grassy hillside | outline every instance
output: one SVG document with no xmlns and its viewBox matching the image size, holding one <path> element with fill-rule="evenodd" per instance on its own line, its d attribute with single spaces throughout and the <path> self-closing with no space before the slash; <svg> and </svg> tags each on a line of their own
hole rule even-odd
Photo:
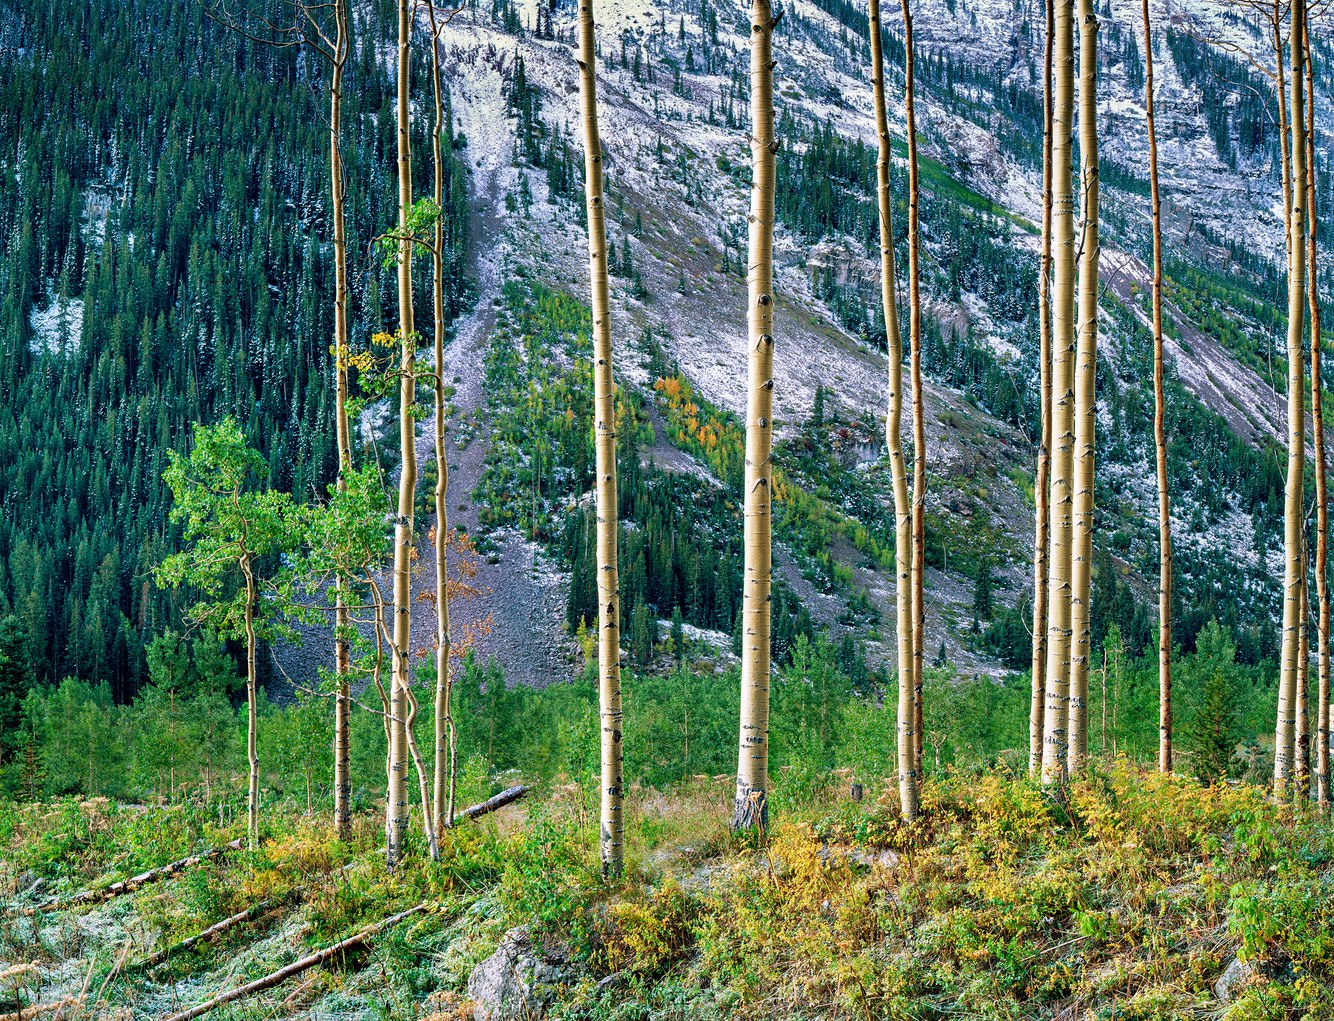
<svg viewBox="0 0 1334 1021">
<path fill-rule="evenodd" d="M 629 870 L 624 883 L 604 887 L 597 879 L 594 783 L 549 784 L 523 804 L 448 835 L 440 864 L 429 864 L 419 846 L 392 876 L 382 872 L 374 819 L 362 816 L 351 842 L 334 842 L 323 823 L 292 809 L 271 811 L 257 853 L 232 852 L 164 883 L 77 912 L 53 908 L 30 918 L 14 908 L 114 880 L 233 835 L 212 813 L 185 806 L 127 810 L 102 801 L 4 808 L 0 814 L 1 882 L 10 900 L 0 928 L 1 1010 L 79 995 L 98 1017 L 159 1016 L 261 975 L 405 907 L 424 901 L 430 910 L 371 940 L 367 947 L 220 1011 L 216 1017 L 464 1018 L 472 1016 L 467 978 L 515 925 L 528 925 L 528 955 L 543 964 L 545 1017 L 575 1019 L 849 1018 L 1246 1018 L 1329 1017 L 1334 1010 L 1334 832 L 1328 823 L 1274 807 L 1254 786 L 1213 786 L 1141 772 L 1124 760 L 1104 760 L 1058 797 L 1005 774 L 950 772 L 926 785 L 920 823 L 903 828 L 892 791 L 872 782 L 863 801 L 852 801 L 843 778 L 814 783 L 786 773 L 776 796 L 780 821 L 765 844 L 741 843 L 727 833 L 729 782 L 702 777 L 658 789 L 634 788 L 629 804 Z M 266 900 L 271 907 L 211 945 L 145 969 L 141 963 L 218 920 Z"/>
</svg>

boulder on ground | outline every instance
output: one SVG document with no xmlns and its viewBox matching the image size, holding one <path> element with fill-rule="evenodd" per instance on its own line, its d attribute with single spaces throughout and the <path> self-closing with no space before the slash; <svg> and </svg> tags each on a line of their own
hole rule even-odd
<svg viewBox="0 0 1334 1021">
<path fill-rule="evenodd" d="M 545 954 L 542 947 L 532 939 L 527 926 L 520 926 L 506 933 L 495 953 L 475 968 L 468 981 L 468 994 L 474 1005 L 475 1021 L 531 1021 L 542 1016 L 555 998 L 561 987 L 570 983 L 574 974 L 568 963 Z"/>
</svg>

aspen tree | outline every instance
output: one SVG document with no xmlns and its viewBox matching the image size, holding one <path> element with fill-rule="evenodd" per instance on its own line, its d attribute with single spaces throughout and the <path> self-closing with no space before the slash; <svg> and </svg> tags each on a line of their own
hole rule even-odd
<svg viewBox="0 0 1334 1021">
<path fill-rule="evenodd" d="M 615 395 L 603 185 L 603 167 L 596 94 L 596 47 L 592 0 L 580 0 L 578 13 L 580 92 L 584 140 L 585 184 L 593 338 L 593 370 L 597 487 L 596 498 L 599 678 L 599 707 L 601 744 L 600 858 L 604 877 L 618 876 L 623 870 L 624 840 L 623 805 L 623 727 L 620 668 L 620 606 L 618 556 L 618 489 L 617 485 Z"/>
<path fill-rule="evenodd" d="M 434 449 L 437 474 L 434 497 L 436 517 L 434 540 L 435 570 L 436 645 L 435 649 L 436 683 L 434 710 L 434 753 L 432 779 L 432 814 L 437 842 L 443 829 L 453 826 L 456 803 L 457 775 L 457 737 L 452 712 L 453 699 L 451 667 L 450 613 L 448 579 L 448 545 L 449 523 L 447 505 L 449 471 L 446 444 L 446 417 L 444 349 L 445 319 L 444 284 L 444 133 L 453 127 L 444 123 L 439 34 L 444 25 L 437 21 L 434 0 L 427 0 L 426 6 L 431 33 L 431 60 L 433 95 L 433 191 L 435 206 L 433 265 L 434 361 Z"/>
<path fill-rule="evenodd" d="M 1041 248 L 1039 268 L 1039 364 L 1041 429 L 1034 485 L 1035 516 L 1034 589 L 1032 628 L 1031 685 L 1029 740 L 1029 773 L 1036 776 L 1041 770 L 1043 744 L 1044 682 L 1047 636 L 1050 509 L 1049 496 L 1052 432 L 1051 327 L 1052 199 L 1052 72 L 1054 13 L 1052 2 L 1045 3 L 1046 21 L 1043 73 L 1043 210 Z"/>
<path fill-rule="evenodd" d="M 391 869 L 400 858 L 408 824 L 407 781 L 408 741 L 406 727 L 410 701 L 411 666 L 410 657 L 411 584 L 410 578 L 414 539 L 413 515 L 417 476 L 414 409 L 416 382 L 414 370 L 416 339 L 413 311 L 411 264 L 413 249 L 408 219 L 412 200 L 411 154 L 409 132 L 410 104 L 410 41 L 412 0 L 398 0 L 397 143 L 399 198 L 399 247 L 397 263 L 399 311 L 400 381 L 399 405 L 401 463 L 394 549 L 390 749 L 390 769 L 387 810 L 387 864 Z"/>
<path fill-rule="evenodd" d="M 1310 616 L 1308 579 L 1310 558 L 1309 545 L 1306 540 L 1305 518 L 1303 519 L 1301 575 L 1302 579 L 1298 663 L 1296 691 L 1294 749 L 1294 789 L 1299 799 L 1307 799 L 1310 795 L 1310 755 L 1309 700 L 1309 624 Z"/>
<path fill-rule="evenodd" d="M 1304 204 L 1307 199 L 1307 182 L 1303 74 L 1305 22 L 1305 0 L 1293 0 L 1290 38 L 1292 67 L 1289 113 L 1291 180 L 1285 182 L 1291 210 L 1288 220 L 1289 285 L 1288 306 L 1288 475 L 1285 491 L 1285 560 L 1283 626 L 1275 742 L 1274 790 L 1277 797 L 1289 793 L 1293 781 L 1296 701 L 1301 641 L 1304 567 L 1302 555 L 1305 451 L 1303 346 L 1304 334 L 1306 256 Z"/>
<path fill-rule="evenodd" d="M 922 776 L 923 686 L 925 623 L 924 579 L 925 567 L 925 504 L 926 470 L 925 410 L 921 363 L 920 225 L 919 220 L 920 187 L 915 110 L 915 58 L 910 0 L 901 0 L 904 29 L 905 61 L 905 120 L 908 163 L 908 192 L 909 325 L 913 413 L 912 568 L 914 735 L 914 768 L 917 778 Z"/>
<path fill-rule="evenodd" d="M 334 307 L 335 415 L 339 467 L 337 485 L 340 492 L 345 489 L 347 475 L 351 470 L 350 430 L 347 410 L 349 349 L 348 314 L 348 279 L 345 200 L 341 151 L 341 112 L 343 77 L 349 49 L 347 0 L 332 0 L 336 29 L 330 52 L 331 70 L 330 97 L 330 176 L 335 274 L 335 303 Z M 347 601 L 347 579 L 341 574 L 335 579 L 335 672 L 336 684 L 334 738 L 334 829 L 340 840 L 351 835 L 350 723 L 351 696 L 349 678 L 351 667 L 350 634 L 353 627 Z"/>
<path fill-rule="evenodd" d="M 1308 185 L 1307 189 L 1308 219 L 1306 236 L 1308 271 L 1311 282 L 1308 295 L 1310 316 L 1312 404 L 1316 500 L 1316 537 L 1315 574 L 1317 590 L 1317 646 L 1318 684 L 1316 778 L 1317 801 L 1324 812 L 1330 804 L 1330 639 L 1331 605 L 1328 581 L 1328 503 L 1323 416 L 1321 313 L 1318 288 L 1316 232 L 1318 223 L 1316 166 L 1314 150 L 1314 124 L 1315 96 L 1309 37 L 1304 35 Z"/>
<path fill-rule="evenodd" d="M 1079 0 L 1080 77 L 1079 108 L 1083 228 L 1078 284 L 1079 319 L 1076 376 L 1076 459 L 1073 513 L 1074 534 L 1071 575 L 1071 611 L 1072 645 L 1069 681 L 1069 735 L 1068 770 L 1081 769 L 1087 754 L 1087 712 L 1090 651 L 1090 601 L 1093 545 L 1096 424 L 1096 377 L 1098 332 L 1099 244 L 1099 163 L 1097 125 L 1097 20 L 1092 0 Z"/>
<path fill-rule="evenodd" d="M 752 180 L 749 222 L 748 319 L 748 392 L 744 508 L 744 564 L 742 662 L 739 755 L 733 829 L 765 829 L 768 821 L 768 737 L 771 655 L 771 545 L 773 358 L 772 250 L 777 142 L 774 134 L 772 33 L 777 23 L 769 0 L 751 0 L 750 77 Z"/>
<path fill-rule="evenodd" d="M 1266 12 L 1270 23 L 1272 43 L 1275 56 L 1275 79 L 1278 102 L 1280 152 L 1282 172 L 1282 185 L 1285 215 L 1286 242 L 1290 247 L 1292 238 L 1291 223 L 1293 212 L 1293 171 L 1289 132 L 1289 112 L 1286 101 L 1287 86 L 1282 26 L 1284 4 L 1279 0 L 1272 0 L 1271 9 Z M 1289 247 L 1288 254 L 1290 272 L 1292 253 Z"/>
<path fill-rule="evenodd" d="M 348 270 L 346 228 L 346 199 L 341 147 L 341 118 L 344 74 L 350 50 L 348 0 L 330 0 L 326 2 L 293 0 L 291 25 L 280 25 L 260 15 L 266 33 L 262 38 L 251 34 L 245 22 L 221 4 L 208 7 L 208 15 L 249 40 L 280 48 L 309 46 L 330 65 L 329 171 L 335 288 L 333 355 L 335 375 L 335 428 L 338 462 L 337 491 L 344 492 L 351 465 L 350 427 L 347 414 L 349 350 L 348 307 Z M 340 573 L 333 578 L 334 616 L 334 734 L 333 741 L 334 797 L 333 822 L 336 835 L 344 840 L 350 833 L 350 711 L 352 703 L 349 682 L 353 626 L 347 602 L 348 577 Z M 332 32 L 324 20 L 327 11 L 333 19 Z"/>
<path fill-rule="evenodd" d="M 247 706 L 247 834 L 252 851 L 258 845 L 259 777 L 257 694 L 257 649 L 259 640 L 291 639 L 292 633 L 281 621 L 294 608 L 287 594 L 291 586 L 260 574 L 261 564 L 293 553 L 300 516 L 287 493 L 252 488 L 252 480 L 264 478 L 268 468 L 262 456 L 248 445 L 235 421 L 228 419 L 213 427 L 195 425 L 193 449 L 188 457 L 175 450 L 169 451 L 170 465 L 162 476 L 173 496 L 171 520 L 182 524 L 185 549 L 165 559 L 154 571 L 159 583 L 176 587 L 188 585 L 210 599 L 191 608 L 190 617 L 221 636 L 245 641 Z M 265 599 L 260 598 L 261 583 L 265 588 Z"/>
<path fill-rule="evenodd" d="M 1050 501 L 1051 513 L 1048 591 L 1048 628 L 1041 780 L 1046 783 L 1060 782 L 1066 774 L 1071 623 L 1072 495 L 1074 455 L 1075 255 L 1072 162 L 1074 0 L 1051 0 L 1054 9 L 1052 189 L 1053 200 L 1052 391 L 1052 451 Z"/>
<path fill-rule="evenodd" d="M 1142 0 L 1142 7 L 1145 53 L 1145 87 L 1153 247 L 1153 273 L 1152 316 L 1155 414 L 1154 429 L 1158 499 L 1160 555 L 1159 560 L 1159 771 L 1171 772 L 1173 767 L 1171 684 L 1172 598 L 1172 551 L 1165 423 L 1163 313 L 1163 260 L 1160 194 L 1154 104 L 1154 86 L 1153 43 L 1148 0 Z"/>
<path fill-rule="evenodd" d="M 881 261 L 881 288 L 888 357 L 888 412 L 886 426 L 886 444 L 891 467 L 896 527 L 895 555 L 898 665 L 898 776 L 902 816 L 910 822 L 918 812 L 918 774 L 916 768 L 915 706 L 914 681 L 911 546 L 911 508 L 902 438 L 903 356 L 897 303 L 890 181 L 891 140 L 887 120 L 879 0 L 869 0 L 868 7 L 872 68 L 871 76 L 878 143 L 877 182 Z"/>
</svg>

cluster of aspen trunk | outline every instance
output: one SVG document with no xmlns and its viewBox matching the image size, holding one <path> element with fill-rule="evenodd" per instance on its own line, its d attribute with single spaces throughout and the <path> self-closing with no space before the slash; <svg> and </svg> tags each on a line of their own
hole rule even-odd
<svg viewBox="0 0 1334 1021">
<path fill-rule="evenodd" d="M 1093 0 L 1048 0 L 1044 62 L 1043 216 L 1039 271 L 1041 428 L 1036 474 L 1030 770 L 1054 784 L 1080 768 L 1086 757 L 1090 644 L 1089 607 L 1094 516 L 1099 259 L 1097 92 L 1098 25 Z M 409 59 L 415 0 L 398 0 L 399 342 L 401 473 L 394 548 L 386 831 L 388 864 L 399 859 L 408 824 L 408 761 L 416 764 L 429 847 L 454 819 L 456 752 L 450 706 L 449 625 L 445 559 L 447 467 L 444 448 L 442 226 L 437 218 L 434 237 L 437 672 L 434 763 L 429 782 L 410 734 L 416 706 L 409 683 L 410 570 L 414 537 L 416 344 L 411 273 L 412 236 Z M 744 516 L 743 636 L 738 767 L 733 826 L 760 830 L 767 824 L 769 707 L 774 306 L 772 253 L 775 195 L 774 32 L 778 19 L 769 0 L 750 0 L 750 140 L 752 159 L 747 302 L 748 350 Z M 906 53 L 904 104 L 907 149 L 908 353 L 913 452 L 911 489 L 902 433 L 904 379 L 890 178 L 891 141 L 887 117 L 879 1 L 868 0 L 876 135 L 883 311 L 889 346 L 887 440 L 896 524 L 898 780 L 904 819 L 917 817 L 922 769 L 926 445 L 921 359 L 922 316 L 913 26 L 910 0 L 900 0 Z M 1305 450 L 1304 323 L 1308 299 L 1313 337 L 1319 338 L 1319 304 L 1306 280 L 1315 258 L 1312 79 L 1304 0 L 1290 0 L 1290 88 L 1282 109 L 1284 184 L 1289 270 L 1289 467 L 1285 506 L 1285 599 L 1274 783 L 1277 794 L 1308 790 L 1310 775 L 1307 720 L 1307 568 L 1303 522 Z M 579 0 L 577 36 L 593 330 L 601 774 L 600 850 L 604 874 L 617 875 L 623 865 L 623 772 L 614 378 L 592 0 Z M 1171 546 L 1163 387 L 1163 258 L 1154 109 L 1153 46 L 1148 0 L 1142 0 L 1153 249 L 1153 351 L 1160 542 L 1160 769 L 1171 770 Z M 317 31 L 331 74 L 330 162 L 335 256 L 335 348 L 340 479 L 349 470 L 347 272 L 343 177 L 339 149 L 341 82 L 348 49 L 346 0 L 332 0 L 333 34 Z M 1319 698 L 1316 785 L 1321 805 L 1329 802 L 1329 594 L 1325 579 L 1327 526 L 1319 347 L 1311 353 L 1318 529 L 1316 564 Z M 340 589 L 336 620 L 335 826 L 343 834 L 349 825 L 348 736 L 349 617 Z M 430 24 L 435 121 L 432 134 L 437 207 L 442 199 L 441 94 L 438 37 L 444 23 L 424 0 Z M 1076 23 L 1079 48 L 1080 213 L 1077 231 L 1073 154 Z M 1271 0 L 1279 94 L 1284 97 L 1285 59 L 1279 2 Z"/>
<path fill-rule="evenodd" d="M 446 560 L 448 529 L 447 505 L 448 467 L 445 448 L 446 406 L 443 371 L 445 317 L 443 220 L 437 215 L 430 236 L 417 236 L 408 222 L 413 203 L 412 182 L 410 67 L 411 35 L 420 9 L 425 9 L 431 41 L 433 187 L 436 210 L 442 205 L 444 182 L 444 108 L 438 40 L 444 26 L 456 11 L 439 14 L 432 0 L 399 0 L 397 7 L 397 163 L 399 183 L 398 252 L 400 471 L 392 576 L 392 625 L 384 626 L 383 609 L 378 613 L 377 636 L 388 640 L 392 668 L 390 688 L 385 698 L 385 727 L 388 740 L 386 826 L 386 860 L 391 869 L 401 855 L 408 824 L 408 763 L 411 758 L 419 783 L 424 827 L 431 856 L 437 856 L 440 832 L 455 823 L 457 770 L 456 737 L 451 707 L 450 634 Z M 436 678 L 433 761 L 428 771 L 412 733 L 418 706 L 410 685 L 411 566 L 414 552 L 414 506 L 417 483 L 415 402 L 420 372 L 417 360 L 418 339 L 414 324 L 411 262 L 414 245 L 431 249 L 433 259 L 434 345 L 434 449 L 437 471 L 434 540 L 437 624 L 435 647 Z M 348 0 L 317 3 L 293 3 L 293 26 L 279 33 L 279 44 L 309 44 L 330 65 L 330 177 L 335 275 L 334 316 L 335 411 L 340 493 L 353 466 L 347 402 L 350 363 L 345 179 L 340 147 L 343 78 L 350 49 Z M 334 827 L 339 836 L 347 835 L 351 823 L 349 729 L 352 619 L 348 599 L 352 578 L 340 576 L 335 581 L 334 661 L 336 674 L 334 741 Z M 376 588 L 376 606 L 384 604 Z"/>
<path fill-rule="evenodd" d="M 775 137 L 773 91 L 773 33 L 778 21 L 768 0 L 752 0 L 750 7 L 751 147 L 753 176 L 749 216 L 748 329 L 748 383 L 744 509 L 743 636 L 739 752 L 733 826 L 739 829 L 762 829 L 767 825 L 772 540 L 771 536 L 774 309 L 772 259 L 777 142 Z M 593 339 L 597 496 L 597 567 L 599 607 L 599 703 L 601 727 L 601 794 L 600 849 L 603 874 L 612 877 L 623 870 L 623 774 L 618 567 L 615 414 L 605 220 L 602 197 L 602 154 L 597 118 L 594 17 L 591 0 L 579 0 L 578 25 L 581 114 L 583 130 Z"/>
<path fill-rule="evenodd" d="M 1309 13 L 1306 0 L 1292 0 L 1288 9 L 1286 58 L 1283 38 L 1284 10 L 1277 0 L 1252 0 L 1251 6 L 1267 17 L 1273 41 L 1279 110 L 1288 278 L 1288 475 L 1285 490 L 1283 621 L 1275 743 L 1274 796 L 1310 798 L 1312 775 L 1309 703 L 1309 559 L 1306 539 L 1305 486 L 1306 447 L 1305 376 L 1306 312 L 1310 314 L 1310 376 L 1313 428 L 1316 502 L 1315 580 L 1318 605 L 1316 619 L 1318 676 L 1315 793 L 1322 810 L 1330 800 L 1329 754 L 1330 610 L 1327 571 L 1328 504 L 1326 486 L 1321 371 L 1320 308 L 1316 284 L 1316 191 L 1314 175 L 1314 83 L 1309 35 Z"/>
<path fill-rule="evenodd" d="M 1039 273 L 1041 429 L 1035 485 L 1035 530 L 1030 771 L 1047 783 L 1058 783 L 1082 765 L 1087 754 L 1087 711 L 1090 642 L 1089 609 L 1095 456 L 1098 251 L 1097 21 L 1092 0 L 1051 0 L 1047 6 L 1044 64 L 1044 201 Z M 1309 713 L 1309 606 L 1304 504 L 1306 310 L 1309 303 L 1311 378 L 1316 501 L 1315 587 L 1318 678 L 1315 795 L 1321 807 L 1329 804 L 1329 596 L 1327 580 L 1327 504 L 1321 382 L 1320 310 L 1315 281 L 1314 91 L 1305 0 L 1253 0 L 1245 5 L 1268 21 L 1272 34 L 1279 111 L 1288 272 L 1288 474 L 1285 495 L 1285 567 L 1280 681 L 1276 728 L 1274 786 L 1276 796 L 1311 797 Z M 1159 589 L 1160 771 L 1173 769 L 1171 664 L 1172 632 L 1172 554 L 1163 379 L 1163 251 L 1157 141 L 1154 116 L 1154 62 L 1149 0 L 1141 0 L 1153 251 L 1152 322 L 1159 533 Z M 1080 228 L 1076 233 L 1072 162 L 1075 98 L 1074 50 L 1076 21 L 1079 45 Z"/>
</svg>

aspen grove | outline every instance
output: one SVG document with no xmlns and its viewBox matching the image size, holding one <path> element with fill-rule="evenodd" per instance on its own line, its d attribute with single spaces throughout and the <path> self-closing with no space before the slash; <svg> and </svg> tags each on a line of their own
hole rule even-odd
<svg viewBox="0 0 1334 1021">
<path fill-rule="evenodd" d="M 1322 317 L 1334 241 L 1334 7 L 1316 0 L 729 0 L 460 0 L 0 0 L 0 806 L 0 1019 L 278 1017 L 467 1019 L 1318 1018 L 1334 1015 L 1329 536 Z"/>
</svg>

